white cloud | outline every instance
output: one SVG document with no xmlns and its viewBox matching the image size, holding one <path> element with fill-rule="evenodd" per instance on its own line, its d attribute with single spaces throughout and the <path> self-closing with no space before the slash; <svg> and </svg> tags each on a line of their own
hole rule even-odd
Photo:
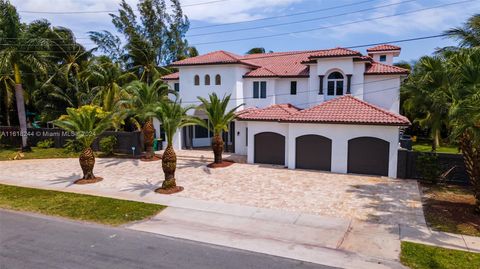
<svg viewBox="0 0 480 269">
<path fill-rule="evenodd" d="M 383 34 L 391 36 L 400 36 L 412 34 L 420 32 L 429 32 L 433 34 L 441 33 L 444 30 L 460 25 L 470 16 L 469 11 L 478 10 L 480 7 L 480 2 L 472 2 L 469 7 L 467 4 L 462 4 L 427 10 L 407 14 L 351 24 L 338 27 L 334 27 L 323 31 L 330 37 L 342 38 L 349 35 L 356 34 Z M 439 2 L 422 5 L 417 2 L 408 3 L 379 9 L 372 12 L 366 16 L 359 15 L 344 21 L 336 21 L 334 25 L 342 24 L 356 21 L 365 20 L 386 16 L 418 10 L 440 5 L 444 3 L 453 3 L 452 2 Z M 401 2 L 400 0 L 390 0 L 391 4 Z M 318 35 L 320 39 L 326 35 Z"/>
</svg>

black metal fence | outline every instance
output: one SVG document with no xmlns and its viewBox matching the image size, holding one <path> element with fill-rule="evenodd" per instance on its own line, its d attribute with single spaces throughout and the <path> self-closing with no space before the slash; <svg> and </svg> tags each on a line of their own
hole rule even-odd
<svg viewBox="0 0 480 269">
<path fill-rule="evenodd" d="M 398 155 L 397 176 L 398 178 L 413 179 L 423 179 L 425 175 L 422 175 L 422 167 L 418 167 L 423 165 L 421 160 L 419 161 L 420 156 L 425 155 L 429 156 L 436 155 L 429 159 L 430 161 L 435 162 L 433 166 L 438 167 L 440 178 L 449 183 L 467 185 L 469 181 L 468 176 L 462 155 L 460 154 L 435 153 L 411 151 L 400 149 Z"/>
<path fill-rule="evenodd" d="M 99 142 L 103 137 L 110 136 L 114 136 L 117 138 L 117 142 L 114 148 L 114 152 L 119 153 L 132 154 L 133 151 L 135 155 L 139 155 L 144 151 L 143 146 L 143 136 L 140 131 L 128 132 L 106 131 L 99 136 L 92 145 L 93 150 L 99 150 Z M 54 148 L 63 148 L 67 140 L 73 139 L 75 138 L 74 134 L 65 131 L 61 129 L 53 128 L 28 128 L 26 134 L 28 138 L 28 143 L 30 146 L 34 146 L 40 141 L 50 139 L 54 141 Z M 21 134 L 18 127 L 8 127 L 0 126 L 0 138 L 1 136 L 0 144 L 3 144 L 16 147 L 20 147 L 21 143 Z"/>
</svg>

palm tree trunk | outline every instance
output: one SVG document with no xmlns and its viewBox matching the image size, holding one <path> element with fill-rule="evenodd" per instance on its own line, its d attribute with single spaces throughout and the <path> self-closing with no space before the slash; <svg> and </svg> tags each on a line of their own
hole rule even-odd
<svg viewBox="0 0 480 269">
<path fill-rule="evenodd" d="M 82 152 L 79 159 L 80 165 L 82 169 L 83 173 L 83 178 L 81 179 L 88 180 L 95 179 L 95 177 L 93 173 L 93 169 L 95 164 L 95 157 L 93 151 L 90 147 L 86 147 Z"/>
<path fill-rule="evenodd" d="M 162 189 L 168 189 L 175 188 L 176 186 L 175 173 L 176 167 L 176 163 L 177 161 L 175 152 L 172 145 L 169 143 L 163 154 L 162 161 L 162 168 L 165 175 L 165 179 L 162 184 Z"/>
<path fill-rule="evenodd" d="M 155 130 L 153 125 L 153 121 L 154 120 L 150 119 L 145 122 L 145 123 L 142 129 L 142 130 L 144 137 L 144 145 L 146 152 L 146 158 L 149 159 L 153 158 L 154 154 L 153 143 L 154 145 L 154 134 Z"/>
<path fill-rule="evenodd" d="M 224 143 L 222 138 L 220 134 L 215 134 L 212 140 L 212 147 L 214 154 L 214 163 L 218 164 L 221 163 L 222 163 L 222 155 L 224 148 Z"/>
<path fill-rule="evenodd" d="M 27 151 L 29 150 L 27 142 L 27 132 L 26 115 L 24 99 L 24 93 L 22 85 L 20 70 L 18 64 L 14 64 L 15 86 L 15 94 L 17 109 L 19 123 L 22 141 L 22 151 Z"/>
<path fill-rule="evenodd" d="M 474 195 L 476 199 L 475 211 L 480 214 L 480 146 L 475 147 L 471 140 L 469 133 L 464 133 L 460 140 L 460 149 L 461 149 L 465 164 L 467 173 L 469 177 L 470 182 L 473 186 L 474 190 Z"/>
</svg>

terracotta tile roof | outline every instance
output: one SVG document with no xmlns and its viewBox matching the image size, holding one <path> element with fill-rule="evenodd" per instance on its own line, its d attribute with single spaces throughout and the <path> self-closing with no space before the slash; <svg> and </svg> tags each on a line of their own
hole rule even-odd
<svg viewBox="0 0 480 269">
<path fill-rule="evenodd" d="M 229 52 L 223 51 L 215 51 L 213 52 L 186 59 L 174 62 L 169 66 L 183 66 L 194 65 L 215 64 L 230 64 L 241 63 L 241 56 Z"/>
<path fill-rule="evenodd" d="M 276 104 L 262 109 L 252 108 L 248 108 L 237 113 L 237 119 L 243 120 L 266 121 L 279 121 L 289 117 L 300 111 L 300 109 L 290 104 Z"/>
<path fill-rule="evenodd" d="M 404 116 L 388 111 L 384 109 L 348 95 L 346 95 L 322 103 L 318 105 L 308 109 L 301 110 L 289 104 L 274 105 L 263 109 L 250 109 L 246 111 L 241 111 L 237 118 L 240 120 L 255 120 L 274 121 L 298 123 L 320 123 L 343 124 L 378 125 L 401 126 L 406 126 L 410 125 L 409 120 Z"/>
<path fill-rule="evenodd" d="M 334 57 L 353 56 L 361 56 L 363 55 L 359 52 L 354 50 L 343 48 L 338 47 L 333 49 L 321 50 L 315 53 L 311 54 L 309 58 L 317 58 Z"/>
<path fill-rule="evenodd" d="M 393 45 L 386 44 L 382 44 L 382 45 L 375 46 L 367 49 L 367 52 L 385 51 L 392 51 L 401 50 L 401 47 L 400 47 Z"/>
<path fill-rule="evenodd" d="M 243 76 L 247 78 L 264 77 L 309 77 L 309 67 L 306 63 L 316 63 L 316 59 L 320 58 L 350 56 L 356 61 L 374 62 L 369 56 L 364 56 L 359 52 L 354 50 L 342 48 L 335 48 L 333 49 L 283 52 L 256 54 L 241 56 L 224 51 L 217 51 L 191 58 L 186 59 L 172 63 L 171 66 L 207 65 L 210 64 L 242 64 L 253 68 Z M 388 69 L 378 66 L 370 66 L 370 69 L 375 70 L 378 68 L 383 71 L 377 74 L 388 74 L 401 72 L 394 67 L 392 69 Z"/>
<path fill-rule="evenodd" d="M 402 68 L 394 66 L 382 64 L 377 62 L 373 62 L 367 64 L 365 72 L 365 75 L 374 75 L 395 74 L 403 74 L 407 75 L 411 72 L 407 69 Z"/>
<path fill-rule="evenodd" d="M 325 102 L 311 108 L 303 110 L 290 117 L 283 120 L 288 122 L 313 123 L 325 123 L 348 124 L 386 125 L 401 126 L 405 126 L 410 125 L 409 120 L 404 116 L 394 113 L 351 96 L 352 95 L 346 95 Z"/>
<path fill-rule="evenodd" d="M 161 77 L 162 80 L 179 80 L 179 72 L 174 72 L 176 73 L 169 74 Z"/>
</svg>

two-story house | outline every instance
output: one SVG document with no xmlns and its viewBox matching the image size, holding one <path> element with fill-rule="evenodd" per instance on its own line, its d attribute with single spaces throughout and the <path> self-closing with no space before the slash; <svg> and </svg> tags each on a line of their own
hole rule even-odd
<svg viewBox="0 0 480 269">
<path fill-rule="evenodd" d="M 221 96 L 231 94 L 231 108 L 241 104 L 237 119 L 232 125 L 229 133 L 224 136 L 236 153 L 247 155 L 248 163 L 263 163 L 283 165 L 289 168 L 313 169 L 343 173 L 373 174 L 396 177 L 397 153 L 399 146 L 399 128 L 410 124 L 407 118 L 399 115 L 399 91 L 402 78 L 408 75 L 409 71 L 392 65 L 394 57 L 399 55 L 401 48 L 388 44 L 367 49 L 367 57 L 355 50 L 340 48 L 320 50 L 255 54 L 242 56 L 224 51 L 217 51 L 175 62 L 171 66 L 177 68 L 179 72 L 162 77 L 173 89 L 177 90 L 184 104 L 199 104 L 197 96 L 207 97 L 209 93 L 214 92 Z M 187 148 L 209 146 L 211 133 L 198 126 L 178 131 L 175 139 L 177 148 Z M 191 111 L 201 118 L 201 111 Z"/>
</svg>

